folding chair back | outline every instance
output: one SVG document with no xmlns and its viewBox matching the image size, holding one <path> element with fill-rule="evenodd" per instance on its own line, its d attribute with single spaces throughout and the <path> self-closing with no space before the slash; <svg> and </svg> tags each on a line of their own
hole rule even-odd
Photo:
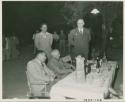
<svg viewBox="0 0 125 102">
<path fill-rule="evenodd" d="M 32 97 L 33 95 L 32 96 L 31 85 L 29 80 L 29 76 L 27 71 L 26 71 L 27 83 L 29 90 L 29 92 L 27 94 L 28 97 Z"/>
<path fill-rule="evenodd" d="M 48 96 L 47 87 L 47 83 L 43 83 L 43 82 L 38 84 L 36 83 L 31 83 L 30 80 L 28 72 L 26 70 L 27 82 L 29 89 L 29 91 L 27 95 L 29 98 L 34 97 L 32 93 L 31 85 L 44 85 L 44 88 L 42 92 L 40 93 L 45 95 L 44 96 L 44 97 L 48 97 L 47 94 Z M 42 96 L 41 95 L 41 97 L 42 97 Z"/>
</svg>

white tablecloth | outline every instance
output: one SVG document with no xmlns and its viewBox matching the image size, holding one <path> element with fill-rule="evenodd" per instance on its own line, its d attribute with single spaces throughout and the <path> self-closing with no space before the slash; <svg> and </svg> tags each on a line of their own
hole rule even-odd
<svg viewBox="0 0 125 102">
<path fill-rule="evenodd" d="M 51 100 L 52 99 L 65 99 L 65 97 L 67 97 L 77 99 L 102 99 L 104 98 L 104 94 L 107 92 L 108 92 L 109 87 L 111 87 L 112 82 L 114 78 L 115 70 L 117 66 L 117 63 L 115 62 L 110 61 L 110 62 L 106 63 L 108 64 L 103 64 L 102 66 L 104 70 L 104 72 L 107 76 L 105 78 L 104 84 L 101 86 L 97 85 L 96 82 L 93 82 L 91 81 L 83 83 L 82 80 L 80 83 L 80 81 L 78 82 L 75 78 L 75 71 L 70 74 L 63 79 L 59 81 L 53 86 L 52 87 L 50 93 Z M 107 67 L 111 67 L 111 69 L 109 72 Z"/>
</svg>

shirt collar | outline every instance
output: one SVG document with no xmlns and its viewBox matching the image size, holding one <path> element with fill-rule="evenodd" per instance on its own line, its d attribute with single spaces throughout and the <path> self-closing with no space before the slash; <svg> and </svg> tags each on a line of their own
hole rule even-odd
<svg viewBox="0 0 125 102">
<path fill-rule="evenodd" d="M 82 29 L 78 28 L 79 32 L 82 31 L 83 33 L 83 27 Z"/>
<path fill-rule="evenodd" d="M 52 57 L 52 59 L 58 62 L 60 60 L 55 58 L 55 57 Z"/>
<path fill-rule="evenodd" d="M 41 65 L 41 61 L 40 60 L 36 58 L 35 60 Z"/>
<path fill-rule="evenodd" d="M 44 33 L 41 31 L 40 34 L 42 35 L 46 34 L 44 35 L 48 35 L 48 32 Z"/>
</svg>

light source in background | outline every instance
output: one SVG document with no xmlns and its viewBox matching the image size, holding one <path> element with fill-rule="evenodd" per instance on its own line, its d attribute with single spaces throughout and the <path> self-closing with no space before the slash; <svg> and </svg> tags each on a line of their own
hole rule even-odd
<svg viewBox="0 0 125 102">
<path fill-rule="evenodd" d="M 93 9 L 92 9 L 90 13 L 93 14 L 97 14 L 101 12 L 97 9 L 95 8 Z"/>
</svg>

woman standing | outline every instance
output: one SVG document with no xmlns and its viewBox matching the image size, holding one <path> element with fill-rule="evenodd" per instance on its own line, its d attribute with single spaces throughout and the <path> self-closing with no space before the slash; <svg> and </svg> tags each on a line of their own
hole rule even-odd
<svg viewBox="0 0 125 102">
<path fill-rule="evenodd" d="M 41 32 L 38 33 L 35 37 L 35 45 L 38 51 L 39 50 L 43 50 L 47 55 L 48 59 L 50 59 L 50 55 L 51 51 L 52 47 L 51 49 L 53 41 L 53 38 L 52 33 L 51 35 L 48 31 L 47 33 L 47 24 L 42 24 L 40 30 L 41 28 Z"/>
</svg>

